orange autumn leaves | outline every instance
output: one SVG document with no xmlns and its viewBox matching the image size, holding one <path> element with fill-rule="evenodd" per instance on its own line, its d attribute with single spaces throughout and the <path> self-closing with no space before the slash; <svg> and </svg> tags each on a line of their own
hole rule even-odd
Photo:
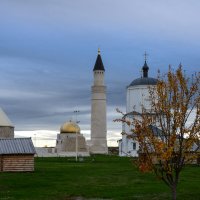
<svg viewBox="0 0 200 200">
<path fill-rule="evenodd" d="M 200 138 L 200 74 L 199 72 L 193 75 L 192 79 L 187 78 L 182 69 L 181 64 L 176 71 L 172 70 L 170 66 L 168 73 L 162 77 L 158 76 L 158 81 L 156 87 L 149 87 L 149 93 L 151 101 L 151 110 L 145 110 L 145 106 L 142 104 L 142 112 L 140 116 L 132 120 L 125 117 L 120 120 L 116 120 L 127 124 L 132 130 L 134 139 L 138 141 L 140 147 L 139 152 L 139 169 L 142 171 L 152 170 L 158 162 L 162 167 L 160 168 L 167 172 L 167 169 L 181 171 L 184 164 L 192 161 L 197 154 L 195 153 L 191 153 L 193 145 L 199 142 Z M 150 128 L 151 125 L 158 128 L 161 132 L 156 133 Z M 186 125 L 191 114 L 193 114 L 192 123 Z M 179 166 L 176 168 L 173 166 Z"/>
<path fill-rule="evenodd" d="M 127 139 L 131 137 L 139 143 L 139 152 L 138 150 L 139 158 L 135 160 L 140 171 L 145 172 L 153 171 L 159 179 L 161 179 L 171 190 L 173 199 L 176 199 L 177 186 L 180 180 L 180 174 L 183 168 L 187 164 L 197 162 L 197 158 L 200 158 L 200 72 L 194 74 L 191 79 L 187 78 L 185 73 L 183 73 L 181 64 L 176 71 L 172 70 L 170 66 L 168 73 L 162 77 L 158 76 L 158 81 L 156 86 L 149 87 L 149 98 L 151 102 L 151 109 L 145 109 L 145 105 L 142 105 L 142 113 L 128 117 L 122 113 L 123 117 L 120 121 L 128 126 L 132 134 L 127 134 Z M 126 135 L 124 131 L 122 135 Z"/>
</svg>

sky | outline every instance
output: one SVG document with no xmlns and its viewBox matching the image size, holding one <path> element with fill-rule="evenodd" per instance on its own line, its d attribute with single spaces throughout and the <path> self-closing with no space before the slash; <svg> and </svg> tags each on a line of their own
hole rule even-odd
<svg viewBox="0 0 200 200">
<path fill-rule="evenodd" d="M 200 61 L 199 57 L 200 47 L 200 14 L 199 10 L 200 0 L 169 0 L 165 1 L 155 0 L 103 0 L 99 1 L 91 0 L 8 0 L 0 0 L 0 106 L 7 114 L 15 126 L 15 133 L 19 136 L 31 136 L 38 145 L 52 145 L 61 125 L 66 121 L 75 118 L 74 111 L 79 110 L 78 120 L 83 134 L 89 139 L 90 135 L 91 87 L 93 80 L 93 68 L 97 55 L 97 49 L 101 48 L 101 54 L 105 69 L 105 77 L 107 88 L 107 106 L 108 140 L 110 145 L 117 145 L 116 141 L 120 138 L 121 124 L 112 121 L 119 117 L 115 108 L 125 111 L 126 99 L 126 87 L 136 78 L 140 77 L 140 70 L 144 63 L 144 51 L 148 54 L 149 75 L 156 78 L 158 69 L 163 73 L 167 72 L 169 63 L 175 69 L 181 62 L 185 71 L 189 76 L 200 69 Z"/>
</svg>

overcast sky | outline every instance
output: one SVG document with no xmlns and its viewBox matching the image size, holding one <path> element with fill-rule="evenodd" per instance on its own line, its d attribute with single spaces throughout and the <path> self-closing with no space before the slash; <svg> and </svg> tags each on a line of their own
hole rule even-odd
<svg viewBox="0 0 200 200">
<path fill-rule="evenodd" d="M 8 0 L 0 0 L 0 105 L 8 115 L 15 126 L 15 131 L 52 130 L 58 130 L 63 122 L 72 118 L 74 110 L 80 110 L 79 117 L 81 129 L 90 130 L 90 112 L 91 86 L 93 79 L 93 74 L 92 70 L 96 59 L 98 46 L 101 48 L 101 53 L 106 72 L 108 114 L 108 131 L 120 132 L 121 125 L 111 122 L 118 116 L 114 108 L 119 108 L 125 111 L 126 86 L 134 79 L 140 77 L 140 71 L 144 61 L 143 55 L 146 50 L 148 54 L 148 64 L 150 68 L 150 76 L 155 77 L 159 68 L 165 74 L 170 63 L 175 69 L 181 62 L 187 74 L 191 74 L 200 69 L 200 59 L 199 55 L 200 49 L 200 0 L 169 0 L 165 1 L 155 0 L 103 0 L 99 1 L 91 0 Z"/>
</svg>

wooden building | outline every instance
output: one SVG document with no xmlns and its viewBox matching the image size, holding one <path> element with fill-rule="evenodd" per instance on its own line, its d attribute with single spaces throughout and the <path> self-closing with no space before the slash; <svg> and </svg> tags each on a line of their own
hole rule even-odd
<svg viewBox="0 0 200 200">
<path fill-rule="evenodd" d="M 33 144 L 31 138 L 15 138 L 11 139 L 0 139 L 0 172 L 15 172 L 30 171 L 34 171 L 34 159 L 35 149 Z"/>
</svg>

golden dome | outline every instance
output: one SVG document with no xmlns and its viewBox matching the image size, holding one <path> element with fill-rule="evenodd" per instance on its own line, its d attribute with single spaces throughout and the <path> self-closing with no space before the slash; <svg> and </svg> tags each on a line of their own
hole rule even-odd
<svg viewBox="0 0 200 200">
<path fill-rule="evenodd" d="M 70 122 L 65 122 L 60 128 L 60 133 L 80 133 L 80 128 L 75 122 L 69 121 Z"/>
</svg>

